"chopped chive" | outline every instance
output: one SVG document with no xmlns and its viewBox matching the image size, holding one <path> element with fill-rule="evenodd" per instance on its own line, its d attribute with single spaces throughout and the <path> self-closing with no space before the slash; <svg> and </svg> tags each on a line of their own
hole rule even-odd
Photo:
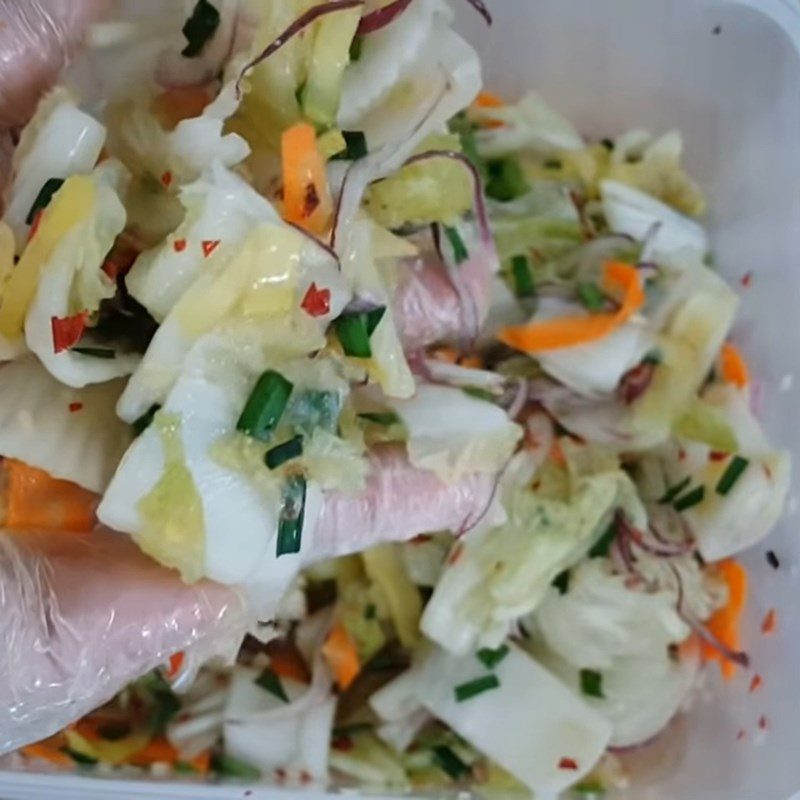
<svg viewBox="0 0 800 800">
<path fill-rule="evenodd" d="M 597 780 L 588 780 L 573 787 L 572 792 L 587 797 L 593 797 L 598 799 L 604 797 L 606 793 L 606 789 L 603 783 Z"/>
<path fill-rule="evenodd" d="M 345 149 L 333 156 L 331 160 L 345 160 L 354 161 L 365 157 L 368 153 L 367 141 L 365 134 L 361 131 L 343 131 L 341 132 L 346 144 Z"/>
<path fill-rule="evenodd" d="M 747 468 L 749 464 L 748 460 L 739 456 L 735 456 L 731 460 L 722 476 L 717 484 L 716 489 L 717 494 L 723 496 L 727 495 L 738 481 Z"/>
<path fill-rule="evenodd" d="M 400 422 L 398 415 L 392 412 L 366 412 L 358 414 L 359 418 L 372 423 L 388 427 Z"/>
<path fill-rule="evenodd" d="M 353 39 L 350 46 L 349 57 L 351 62 L 358 62 L 361 58 L 363 46 L 363 36 L 357 34 Z"/>
<path fill-rule="evenodd" d="M 107 360 L 112 360 L 116 358 L 116 353 L 114 350 L 106 348 L 86 347 L 72 347 L 69 352 L 76 353 L 88 357 Z"/>
<path fill-rule="evenodd" d="M 462 111 L 451 119 L 448 125 L 450 132 L 458 135 L 460 140 L 462 152 L 472 163 L 478 171 L 483 181 L 487 181 L 488 175 L 486 163 L 481 157 L 478 150 L 476 131 L 476 125 L 468 119 L 466 112 Z"/>
<path fill-rule="evenodd" d="M 60 749 L 78 764 L 83 765 L 95 765 L 99 762 L 97 758 L 79 752 L 69 747 L 64 747 Z"/>
<path fill-rule="evenodd" d="M 586 308 L 591 311 L 598 311 L 602 309 L 605 303 L 605 297 L 597 285 L 593 283 L 584 283 L 578 284 L 577 289 L 578 294 L 581 301 Z"/>
<path fill-rule="evenodd" d="M 200 56 L 206 44 L 212 39 L 220 24 L 220 14 L 216 7 L 205 0 L 198 0 L 191 15 L 186 21 L 181 31 L 189 44 L 182 51 L 182 55 L 187 58 L 195 58 Z"/>
<path fill-rule="evenodd" d="M 655 349 L 648 352 L 643 358 L 641 363 L 655 366 L 659 366 L 663 361 L 663 355 L 661 351 L 657 349 Z"/>
<path fill-rule="evenodd" d="M 173 768 L 174 772 L 181 774 L 193 774 L 197 772 L 196 768 L 190 763 L 182 760 L 175 761 Z"/>
<path fill-rule="evenodd" d="M 584 695 L 600 698 L 604 697 L 602 689 L 603 676 L 600 672 L 589 669 L 580 669 L 581 690 Z"/>
<path fill-rule="evenodd" d="M 601 143 L 607 150 L 612 151 L 616 148 L 613 140 L 609 138 L 602 138 Z"/>
<path fill-rule="evenodd" d="M 288 478 L 284 488 L 282 506 L 277 539 L 276 558 L 283 555 L 299 553 L 301 549 L 306 495 L 306 481 L 304 477 L 295 475 Z"/>
<path fill-rule="evenodd" d="M 303 439 L 302 435 L 297 435 L 291 439 L 267 451 L 264 460 L 267 467 L 272 471 L 287 462 L 302 455 L 303 451 Z"/>
<path fill-rule="evenodd" d="M 135 437 L 139 436 L 152 424 L 155 414 L 160 410 L 161 406 L 158 404 L 154 404 L 145 413 L 132 423 Z"/>
<path fill-rule="evenodd" d="M 658 501 L 659 504 L 669 504 L 673 502 L 677 496 L 683 492 L 689 485 L 692 479 L 688 476 L 676 484 L 667 490 L 667 491 Z"/>
<path fill-rule="evenodd" d="M 380 323 L 386 311 L 386 307 L 381 307 L 369 312 L 362 312 L 342 315 L 334 321 L 334 326 L 345 354 L 349 356 L 361 358 L 370 358 L 372 354 L 370 338 Z"/>
<path fill-rule="evenodd" d="M 454 780 L 458 780 L 463 777 L 471 773 L 470 767 L 466 764 L 455 754 L 451 748 L 443 745 L 433 748 L 433 758 L 437 765 L 450 777 Z"/>
<path fill-rule="evenodd" d="M 249 781 L 261 778 L 261 772 L 245 762 L 228 755 L 218 754 L 212 760 L 212 770 L 220 775 Z"/>
<path fill-rule="evenodd" d="M 467 395 L 476 399 L 491 403 L 495 403 L 497 399 L 497 396 L 488 390 L 470 386 L 462 387 L 462 391 Z"/>
<path fill-rule="evenodd" d="M 366 327 L 368 335 L 371 337 L 382 320 L 386 312 L 386 307 L 383 306 L 366 313 Z"/>
<path fill-rule="evenodd" d="M 515 291 L 518 297 L 531 297 L 536 295 L 536 291 L 531 272 L 529 260 L 525 255 L 517 255 L 512 258 L 512 272 L 514 281 Z"/>
<path fill-rule="evenodd" d="M 264 669 L 258 678 L 254 681 L 256 685 L 265 690 L 277 698 L 286 703 L 290 702 L 289 698 L 285 691 L 277 674 L 269 667 Z"/>
<path fill-rule="evenodd" d="M 477 657 L 488 669 L 492 670 L 502 662 L 510 652 L 508 646 L 504 644 L 497 649 L 483 648 L 477 652 Z"/>
<path fill-rule="evenodd" d="M 696 505 L 702 502 L 705 496 L 705 487 L 701 485 L 674 501 L 673 506 L 677 511 L 681 512 L 687 510 Z"/>
<path fill-rule="evenodd" d="M 616 524 L 612 522 L 596 543 L 591 548 L 588 554 L 590 558 L 606 557 L 609 553 L 611 545 L 613 542 L 617 532 L 617 528 Z"/>
<path fill-rule="evenodd" d="M 46 208 L 50 203 L 54 195 L 61 187 L 65 183 L 64 179 L 58 178 L 51 178 L 47 180 L 37 196 L 27 216 L 25 221 L 27 225 L 31 225 L 34 221 L 38 213 Z"/>
<path fill-rule="evenodd" d="M 377 609 L 374 603 L 369 603 L 366 607 L 364 613 L 364 618 L 367 620 L 371 620 L 376 618 L 377 614 Z"/>
<path fill-rule="evenodd" d="M 496 675 L 490 674 L 465 683 L 455 687 L 454 691 L 457 702 L 463 702 L 487 691 L 499 688 L 500 682 Z"/>
<path fill-rule="evenodd" d="M 555 588 L 557 588 L 560 594 L 563 595 L 567 593 L 569 589 L 570 578 L 570 574 L 569 570 L 565 570 L 553 580 L 551 585 Z"/>
<path fill-rule="evenodd" d="M 545 169 L 554 170 L 560 170 L 563 165 L 562 161 L 555 159 L 551 159 L 546 161 L 545 161 L 543 165 Z"/>
<path fill-rule="evenodd" d="M 443 226 L 446 235 L 451 245 L 456 264 L 461 264 L 469 258 L 469 254 L 461 236 L 455 228 L 447 226 Z"/>
<path fill-rule="evenodd" d="M 293 389 L 293 384 L 277 372 L 269 370 L 260 377 L 253 390 L 237 423 L 237 430 L 261 441 L 268 441 L 284 412 Z"/>
<path fill-rule="evenodd" d="M 485 187 L 487 195 L 493 199 L 504 202 L 513 200 L 527 193 L 529 188 L 521 167 L 517 160 L 511 157 L 488 162 L 487 167 L 489 177 Z"/>
</svg>

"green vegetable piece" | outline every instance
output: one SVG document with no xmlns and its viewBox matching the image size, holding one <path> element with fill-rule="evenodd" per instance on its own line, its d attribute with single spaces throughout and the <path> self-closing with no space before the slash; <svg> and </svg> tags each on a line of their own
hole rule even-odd
<svg viewBox="0 0 800 800">
<path fill-rule="evenodd" d="M 658 504 L 670 504 L 688 487 L 691 482 L 691 478 L 687 476 L 672 487 L 668 489 L 664 495 L 658 500 Z"/>
<path fill-rule="evenodd" d="M 476 399 L 491 403 L 495 403 L 498 397 L 490 391 L 476 387 L 469 387 L 463 387 L 462 391 L 467 395 Z"/>
<path fill-rule="evenodd" d="M 393 412 L 367 412 L 358 414 L 359 418 L 377 425 L 388 427 L 392 425 L 400 423 L 400 418 Z"/>
<path fill-rule="evenodd" d="M 369 603 L 366 607 L 364 613 L 364 618 L 367 620 L 372 620 L 376 618 L 377 614 L 377 609 L 374 603 Z"/>
<path fill-rule="evenodd" d="M 483 648 L 478 651 L 476 655 L 479 661 L 485 665 L 488 669 L 492 670 L 502 662 L 510 652 L 508 646 L 504 644 L 497 649 Z"/>
<path fill-rule="evenodd" d="M 455 697 L 457 702 L 463 702 L 487 691 L 499 688 L 500 682 L 496 675 L 490 674 L 473 680 L 455 687 L 454 691 Z"/>
<path fill-rule="evenodd" d="M 516 295 L 521 298 L 528 297 L 532 297 L 536 295 L 536 290 L 531 271 L 529 259 L 523 255 L 517 255 L 512 258 L 511 265 Z"/>
<path fill-rule="evenodd" d="M 178 774 L 195 774 L 198 772 L 195 768 L 191 763 L 184 761 L 178 760 L 180 761 L 176 761 L 173 767 L 173 771 Z"/>
<path fill-rule="evenodd" d="M 433 748 L 433 759 L 438 766 L 453 780 L 457 780 L 471 773 L 470 767 L 466 764 L 454 753 L 452 749 L 444 745 L 441 745 Z"/>
<path fill-rule="evenodd" d="M 259 677 L 255 681 L 256 685 L 262 688 L 277 698 L 288 704 L 290 700 L 284 689 L 278 676 L 270 667 L 264 669 Z"/>
<path fill-rule="evenodd" d="M 64 747 L 60 749 L 78 764 L 85 766 L 95 765 L 98 763 L 98 759 L 88 755 L 79 752 L 69 747 Z"/>
<path fill-rule="evenodd" d="M 182 32 L 188 43 L 182 51 L 182 55 L 187 58 L 195 58 L 201 55 L 206 44 L 212 39 L 220 24 L 221 18 L 218 9 L 206 0 L 198 0 L 191 15 L 182 28 Z"/>
<path fill-rule="evenodd" d="M 27 225 L 31 225 L 40 211 L 44 210 L 50 203 L 54 195 L 61 187 L 65 183 L 64 179 L 58 178 L 51 178 L 47 180 L 37 196 L 27 216 L 25 221 Z"/>
<path fill-rule="evenodd" d="M 487 166 L 489 177 L 485 188 L 488 196 L 493 199 L 503 202 L 511 201 L 527 193 L 529 188 L 521 167 L 517 159 L 507 158 L 490 161 Z"/>
<path fill-rule="evenodd" d="M 604 306 L 605 302 L 605 298 L 599 287 L 593 283 L 580 283 L 577 287 L 578 294 L 581 301 L 586 308 L 591 311 L 600 311 Z"/>
<path fill-rule="evenodd" d="M 361 358 L 370 358 L 372 354 L 370 338 L 385 314 L 387 308 L 381 307 L 368 312 L 362 312 L 342 315 L 333 323 L 345 354 L 349 356 Z"/>
<path fill-rule="evenodd" d="M 351 42 L 349 53 L 350 62 L 353 63 L 358 62 L 361 58 L 363 46 L 363 36 L 360 35 L 356 35 Z"/>
<path fill-rule="evenodd" d="M 696 488 L 674 501 L 674 509 L 680 512 L 687 510 L 696 505 L 702 502 L 705 496 L 705 486 L 698 486 Z"/>
<path fill-rule="evenodd" d="M 552 582 L 552 586 L 558 589 L 560 594 L 562 595 L 567 593 L 569 589 L 570 578 L 570 574 L 569 570 L 565 570 L 556 577 Z"/>
<path fill-rule="evenodd" d="M 148 725 L 149 731 L 156 735 L 163 734 L 167 726 L 181 709 L 181 702 L 169 685 L 159 673 L 151 673 L 143 684 L 149 693 L 152 703 Z"/>
<path fill-rule="evenodd" d="M 89 357 L 107 360 L 112 360 L 116 358 L 116 351 L 106 348 L 84 347 L 71 347 L 70 352 L 82 355 Z"/>
<path fill-rule="evenodd" d="M 222 776 L 241 779 L 242 780 L 253 781 L 261 778 L 261 772 L 247 763 L 228 755 L 219 754 L 214 757 L 212 761 L 212 767 L 213 771 Z"/>
<path fill-rule="evenodd" d="M 152 424 L 155 414 L 160 410 L 161 406 L 158 404 L 154 404 L 145 413 L 132 423 L 135 437 L 139 436 Z"/>
<path fill-rule="evenodd" d="M 265 464 L 270 470 L 274 470 L 283 464 L 293 459 L 301 456 L 303 452 L 303 439 L 302 435 L 297 435 L 288 441 L 269 450 L 265 456 Z"/>
<path fill-rule="evenodd" d="M 237 429 L 260 441 L 268 441 L 279 422 L 285 410 L 294 385 L 277 372 L 269 370 L 260 377 L 247 402 L 237 424 Z"/>
<path fill-rule="evenodd" d="M 589 669 L 581 669 L 580 674 L 581 690 L 584 695 L 600 698 L 604 698 L 602 687 L 603 678 L 602 673 Z"/>
<path fill-rule="evenodd" d="M 469 253 L 459 233 L 455 228 L 447 226 L 443 226 L 446 235 L 451 245 L 456 264 L 461 264 L 469 258 Z"/>
<path fill-rule="evenodd" d="M 339 153 L 333 156 L 331 160 L 345 160 L 354 161 L 365 157 L 368 153 L 368 148 L 365 134 L 361 131 L 342 131 L 342 135 L 346 143 L 346 149 Z"/>
<path fill-rule="evenodd" d="M 737 455 L 731 460 L 722 476 L 717 484 L 716 489 L 717 494 L 723 496 L 727 495 L 738 481 L 749 465 L 749 460 Z"/>
<path fill-rule="evenodd" d="M 611 545 L 616 537 L 617 529 L 616 523 L 612 522 L 597 542 L 593 545 L 589 551 L 589 558 L 607 557 L 609 553 Z"/>
<path fill-rule="evenodd" d="M 276 558 L 283 555 L 299 553 L 301 549 L 306 496 L 306 481 L 304 477 L 295 475 L 288 478 L 285 485 L 277 539 Z"/>
<path fill-rule="evenodd" d="M 475 166 L 484 182 L 487 180 L 488 176 L 487 166 L 485 160 L 480 156 L 477 144 L 476 125 L 468 119 L 466 112 L 461 112 L 452 118 L 449 124 L 449 128 L 450 132 L 458 135 L 460 140 L 462 152 L 472 163 Z"/>
</svg>

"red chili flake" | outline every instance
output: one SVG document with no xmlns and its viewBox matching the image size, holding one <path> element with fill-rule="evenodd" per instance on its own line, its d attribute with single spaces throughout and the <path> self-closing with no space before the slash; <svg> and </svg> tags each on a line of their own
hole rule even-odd
<svg viewBox="0 0 800 800">
<path fill-rule="evenodd" d="M 355 746 L 352 738 L 346 735 L 341 735 L 332 741 L 331 745 L 333 749 L 343 752 L 351 751 Z"/>
<path fill-rule="evenodd" d="M 746 733 L 744 729 L 740 729 L 738 732 L 736 737 L 737 741 L 741 741 L 745 739 Z"/>
<path fill-rule="evenodd" d="M 316 284 L 312 282 L 300 306 L 312 317 L 318 317 L 326 315 L 330 312 L 330 305 L 331 293 L 329 289 L 319 289 Z"/>
<path fill-rule="evenodd" d="M 728 454 L 723 452 L 717 451 L 711 451 L 709 454 L 709 460 L 713 462 L 719 462 L 725 460 L 728 456 Z"/>
<path fill-rule="evenodd" d="M 762 715 L 759 719 L 758 724 L 759 729 L 761 730 L 765 730 L 768 726 L 768 720 L 766 716 Z"/>
<path fill-rule="evenodd" d="M 183 238 L 174 240 L 173 246 L 174 250 L 179 253 L 184 251 L 187 246 L 187 242 L 185 238 Z"/>
<path fill-rule="evenodd" d="M 220 240 L 204 240 L 202 243 L 202 250 L 205 258 L 209 256 L 216 250 L 220 243 Z"/>
<path fill-rule="evenodd" d="M 762 633 L 766 635 L 774 633 L 777 628 L 777 613 L 775 609 L 771 607 L 767 612 L 763 619 L 761 627 Z"/>
<path fill-rule="evenodd" d="M 573 759 L 568 757 L 562 757 L 559 762 L 558 768 L 564 770 L 578 770 L 578 766 L 577 762 Z"/>
<path fill-rule="evenodd" d="M 304 198 L 303 213 L 306 218 L 310 217 L 318 207 L 320 204 L 320 198 L 315 184 L 312 182 L 307 185 Z"/>
<path fill-rule="evenodd" d="M 174 678 L 180 671 L 184 663 L 185 655 L 183 651 L 179 651 L 170 656 L 169 661 L 169 666 L 167 672 L 167 677 Z"/>
<path fill-rule="evenodd" d="M 622 402 L 626 405 L 630 405 L 647 391 L 654 377 L 656 365 L 651 362 L 644 362 L 631 369 L 622 376 L 617 388 L 617 395 Z"/>
<path fill-rule="evenodd" d="M 425 543 L 431 540 L 432 536 L 428 534 L 419 534 L 409 542 L 413 545 L 417 545 Z"/>
<path fill-rule="evenodd" d="M 173 174 L 169 171 L 165 171 L 161 177 L 161 181 L 163 185 L 167 188 L 170 186 L 173 180 Z"/>
<path fill-rule="evenodd" d="M 80 411 L 84 408 L 83 403 L 79 402 L 71 402 L 68 407 L 71 413 L 75 413 Z"/>
<path fill-rule="evenodd" d="M 686 459 L 687 455 L 686 451 L 681 447 L 680 449 L 679 447 L 678 457 L 679 461 L 683 461 Z"/>
<path fill-rule="evenodd" d="M 462 544 L 458 543 L 453 548 L 447 559 L 447 563 L 451 565 L 455 564 L 461 557 L 464 549 Z"/>
<path fill-rule="evenodd" d="M 304 785 L 311 783 L 314 779 L 312 777 L 307 771 L 303 770 L 300 775 L 300 783 Z"/>
<path fill-rule="evenodd" d="M 759 690 L 763 685 L 763 678 L 757 674 L 753 676 L 750 684 L 749 691 L 753 693 Z"/>
<path fill-rule="evenodd" d="M 29 243 L 34 237 L 38 231 L 44 214 L 44 209 L 40 209 L 36 214 L 30 228 L 28 236 Z"/>
<path fill-rule="evenodd" d="M 70 317 L 62 318 L 51 317 L 51 323 L 54 353 L 60 353 L 68 349 L 77 344 L 84 332 L 89 315 L 87 311 L 85 311 Z"/>
<path fill-rule="evenodd" d="M 753 276 L 752 272 L 748 270 L 748 272 L 744 274 L 740 280 L 741 286 L 747 289 L 752 284 Z"/>
</svg>

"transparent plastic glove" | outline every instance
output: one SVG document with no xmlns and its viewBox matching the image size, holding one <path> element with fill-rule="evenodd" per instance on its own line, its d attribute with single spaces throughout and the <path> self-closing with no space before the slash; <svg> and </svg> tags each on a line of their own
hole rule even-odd
<svg viewBox="0 0 800 800">
<path fill-rule="evenodd" d="M 0 131 L 22 125 L 30 118 L 42 93 L 54 83 L 58 75 L 81 42 L 87 27 L 107 10 L 110 0 L 0 0 Z"/>
<path fill-rule="evenodd" d="M 185 652 L 184 669 L 190 670 L 213 657 L 234 659 L 247 626 L 242 602 L 233 591 L 206 581 L 187 587 L 174 572 L 161 567 L 142 554 L 128 537 L 101 529 L 90 535 L 29 533 L 16 535 L 0 534 L 0 705 L 0 754 L 50 735 L 104 703 L 128 683 L 161 664 L 178 651 Z"/>
</svg>

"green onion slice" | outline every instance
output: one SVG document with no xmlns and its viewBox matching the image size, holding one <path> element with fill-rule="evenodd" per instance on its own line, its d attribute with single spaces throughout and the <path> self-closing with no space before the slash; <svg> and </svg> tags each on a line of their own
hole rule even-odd
<svg viewBox="0 0 800 800">
<path fill-rule="evenodd" d="M 727 495 L 738 481 L 749 465 L 749 460 L 737 455 L 731 459 L 724 473 L 717 484 L 716 489 L 717 494 L 723 496 Z"/>
<path fill-rule="evenodd" d="M 705 487 L 701 485 L 676 500 L 673 505 L 675 509 L 680 512 L 684 511 L 702 502 L 705 496 Z"/>
<path fill-rule="evenodd" d="M 514 281 L 515 291 L 518 297 L 532 297 L 536 295 L 536 290 L 531 271 L 529 259 L 523 255 L 517 255 L 512 258 L 511 266 Z"/>
<path fill-rule="evenodd" d="M 386 313 L 386 307 L 381 307 L 371 311 L 348 314 L 344 314 L 335 320 L 334 326 L 345 354 L 352 357 L 363 358 L 371 358 L 372 354 L 370 338 Z"/>
<path fill-rule="evenodd" d="M 287 554 L 294 554 L 299 553 L 301 549 L 307 485 L 305 478 L 299 475 L 293 475 L 287 479 L 284 488 L 277 540 L 276 557 L 280 557 Z"/>
<path fill-rule="evenodd" d="M 577 287 L 578 295 L 583 305 L 590 311 L 600 311 L 604 306 L 605 302 L 605 298 L 599 287 L 593 283 L 580 283 Z"/>
<path fill-rule="evenodd" d="M 114 350 L 106 348 L 88 347 L 81 347 L 80 346 L 70 348 L 70 352 L 79 354 L 88 357 L 107 360 L 112 360 L 116 358 L 116 353 Z"/>
<path fill-rule="evenodd" d="M 584 695 L 600 698 L 605 697 L 602 690 L 603 674 L 597 671 L 589 669 L 580 669 L 581 690 Z"/>
<path fill-rule="evenodd" d="M 463 702 L 487 691 L 499 688 L 500 682 L 496 675 L 490 674 L 465 683 L 455 687 L 454 691 L 457 702 Z"/>
<path fill-rule="evenodd" d="M 287 462 L 302 455 L 303 451 L 303 435 L 297 435 L 291 439 L 267 451 L 264 461 L 267 467 L 272 471 Z"/>
<path fill-rule="evenodd" d="M 687 476 L 672 487 L 668 489 L 664 495 L 658 500 L 658 504 L 669 504 L 673 502 L 677 496 L 683 492 L 688 487 L 691 482 L 691 478 Z"/>
<path fill-rule="evenodd" d="M 471 773 L 470 767 L 466 764 L 455 754 L 451 748 L 443 745 L 433 748 L 433 758 L 437 765 L 450 777 L 454 780 L 458 780 L 463 777 Z"/>
<path fill-rule="evenodd" d="M 504 644 L 497 649 L 483 648 L 477 652 L 477 656 L 478 660 L 491 670 L 498 666 L 507 656 L 510 652 L 508 646 Z"/>
<path fill-rule="evenodd" d="M 365 157 L 368 153 L 367 139 L 363 131 L 345 131 L 341 131 L 347 147 L 342 151 L 334 156 L 331 160 L 345 160 L 354 161 Z"/>
<path fill-rule="evenodd" d="M 262 672 L 258 678 L 254 682 L 260 687 L 282 701 L 286 703 L 290 702 L 289 698 L 285 691 L 277 674 L 271 668 L 267 667 Z"/>
<path fill-rule="evenodd" d="M 444 231 L 450 243 L 453 250 L 453 254 L 456 264 L 461 264 L 469 258 L 469 254 L 465 244 L 457 229 L 448 226 L 444 226 Z"/>
<path fill-rule="evenodd" d="M 255 386 L 237 423 L 238 430 L 260 441 L 268 441 L 279 422 L 285 410 L 294 385 L 276 371 L 269 370 L 260 377 Z"/>
<path fill-rule="evenodd" d="M 206 0 L 198 0 L 191 15 L 182 28 L 182 32 L 188 43 L 182 51 L 182 55 L 187 58 L 195 58 L 201 55 L 206 44 L 212 39 L 220 24 L 220 14 L 216 7 Z"/>
<path fill-rule="evenodd" d="M 158 404 L 154 404 L 145 413 L 132 423 L 132 426 L 136 437 L 140 436 L 152 423 L 155 415 L 162 407 Z"/>
</svg>

